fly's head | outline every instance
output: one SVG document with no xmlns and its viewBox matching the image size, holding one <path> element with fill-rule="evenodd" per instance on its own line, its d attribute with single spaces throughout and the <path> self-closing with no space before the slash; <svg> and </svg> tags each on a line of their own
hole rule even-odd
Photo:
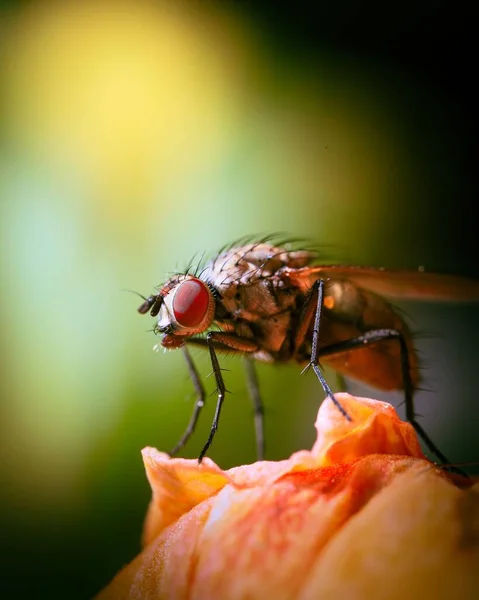
<svg viewBox="0 0 479 600">
<path fill-rule="evenodd" d="M 212 324 L 215 312 L 216 300 L 210 287 L 205 281 L 190 275 L 177 275 L 165 283 L 160 289 L 158 294 L 147 297 L 138 309 L 139 314 L 145 314 L 149 312 L 151 316 L 158 318 L 154 330 L 156 334 L 162 335 L 161 346 L 167 349 L 173 349 L 183 346 L 188 338 L 206 331 Z"/>
</svg>

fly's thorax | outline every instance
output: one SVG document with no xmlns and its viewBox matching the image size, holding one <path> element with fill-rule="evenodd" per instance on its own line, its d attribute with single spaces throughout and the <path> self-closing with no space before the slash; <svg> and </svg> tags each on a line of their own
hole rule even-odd
<svg viewBox="0 0 479 600">
<path fill-rule="evenodd" d="M 163 286 L 164 300 L 158 316 L 157 330 L 165 334 L 162 343 L 164 347 L 175 347 L 174 337 L 189 337 L 206 331 L 213 321 L 215 310 L 215 299 L 209 285 L 204 281 L 190 275 L 176 277 L 173 285 Z"/>
<path fill-rule="evenodd" d="M 295 307 L 298 290 L 292 290 L 284 286 L 280 278 L 274 276 L 250 282 L 246 284 L 235 282 L 222 291 L 217 303 L 217 313 L 218 320 L 227 319 L 237 320 L 241 319 L 250 322 L 256 322 L 263 319 L 272 317 Z"/>
<path fill-rule="evenodd" d="M 256 243 L 230 249 L 221 253 L 209 262 L 203 271 L 203 275 L 222 295 L 226 295 L 231 287 L 237 285 L 243 286 L 252 284 L 263 279 L 269 279 L 279 275 L 280 271 L 286 267 L 296 269 L 307 265 L 315 258 L 315 254 L 308 251 L 292 251 L 265 243 Z"/>
</svg>

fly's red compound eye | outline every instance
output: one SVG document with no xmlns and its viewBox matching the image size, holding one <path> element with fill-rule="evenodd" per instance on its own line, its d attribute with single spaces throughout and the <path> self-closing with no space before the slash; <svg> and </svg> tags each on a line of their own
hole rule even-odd
<svg viewBox="0 0 479 600">
<path fill-rule="evenodd" d="M 181 283 L 174 296 L 172 308 L 175 318 L 180 325 L 184 327 L 191 328 L 197 327 L 203 320 L 208 310 L 210 299 L 210 294 L 206 285 L 201 281 L 197 279 L 191 279 Z"/>
</svg>

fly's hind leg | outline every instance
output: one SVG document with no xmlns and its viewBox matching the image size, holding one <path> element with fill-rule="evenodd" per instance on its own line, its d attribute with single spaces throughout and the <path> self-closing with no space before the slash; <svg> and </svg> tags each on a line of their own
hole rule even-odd
<svg viewBox="0 0 479 600">
<path fill-rule="evenodd" d="M 324 377 L 318 364 L 319 352 L 319 334 L 324 293 L 324 280 L 320 279 L 315 282 L 311 289 L 304 305 L 294 343 L 295 352 L 297 352 L 303 343 L 310 326 L 311 322 L 314 318 L 311 355 L 310 360 L 303 372 L 311 368 L 315 374 L 322 386 L 326 396 L 330 398 L 341 413 L 349 422 L 351 419 L 343 407 L 335 397 Z"/>
<path fill-rule="evenodd" d="M 317 358 L 339 353 L 362 348 L 366 345 L 375 343 L 379 343 L 386 340 L 397 340 L 400 346 L 401 367 L 405 400 L 406 418 L 411 424 L 419 436 L 431 452 L 436 455 L 443 464 L 450 464 L 450 462 L 431 439 L 423 428 L 416 419 L 413 396 L 414 392 L 414 387 L 411 379 L 410 368 L 409 352 L 405 338 L 399 331 L 392 329 L 380 329 L 376 330 L 372 330 L 362 335 L 321 348 Z M 462 475 L 466 475 L 460 470 L 452 467 L 450 468 Z"/>
</svg>

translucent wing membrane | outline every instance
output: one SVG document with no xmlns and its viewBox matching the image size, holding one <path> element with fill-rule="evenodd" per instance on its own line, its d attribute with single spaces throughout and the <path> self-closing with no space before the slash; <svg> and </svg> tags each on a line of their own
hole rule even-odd
<svg viewBox="0 0 479 600">
<path fill-rule="evenodd" d="M 479 302 L 479 281 L 459 276 L 430 273 L 422 271 L 390 270 L 378 268 L 335 265 L 328 266 L 314 266 L 304 270 L 302 275 L 307 277 L 312 282 L 319 278 L 329 279 L 347 279 L 362 287 L 379 294 L 394 298 L 414 299 L 428 301 L 471 302 Z"/>
</svg>

